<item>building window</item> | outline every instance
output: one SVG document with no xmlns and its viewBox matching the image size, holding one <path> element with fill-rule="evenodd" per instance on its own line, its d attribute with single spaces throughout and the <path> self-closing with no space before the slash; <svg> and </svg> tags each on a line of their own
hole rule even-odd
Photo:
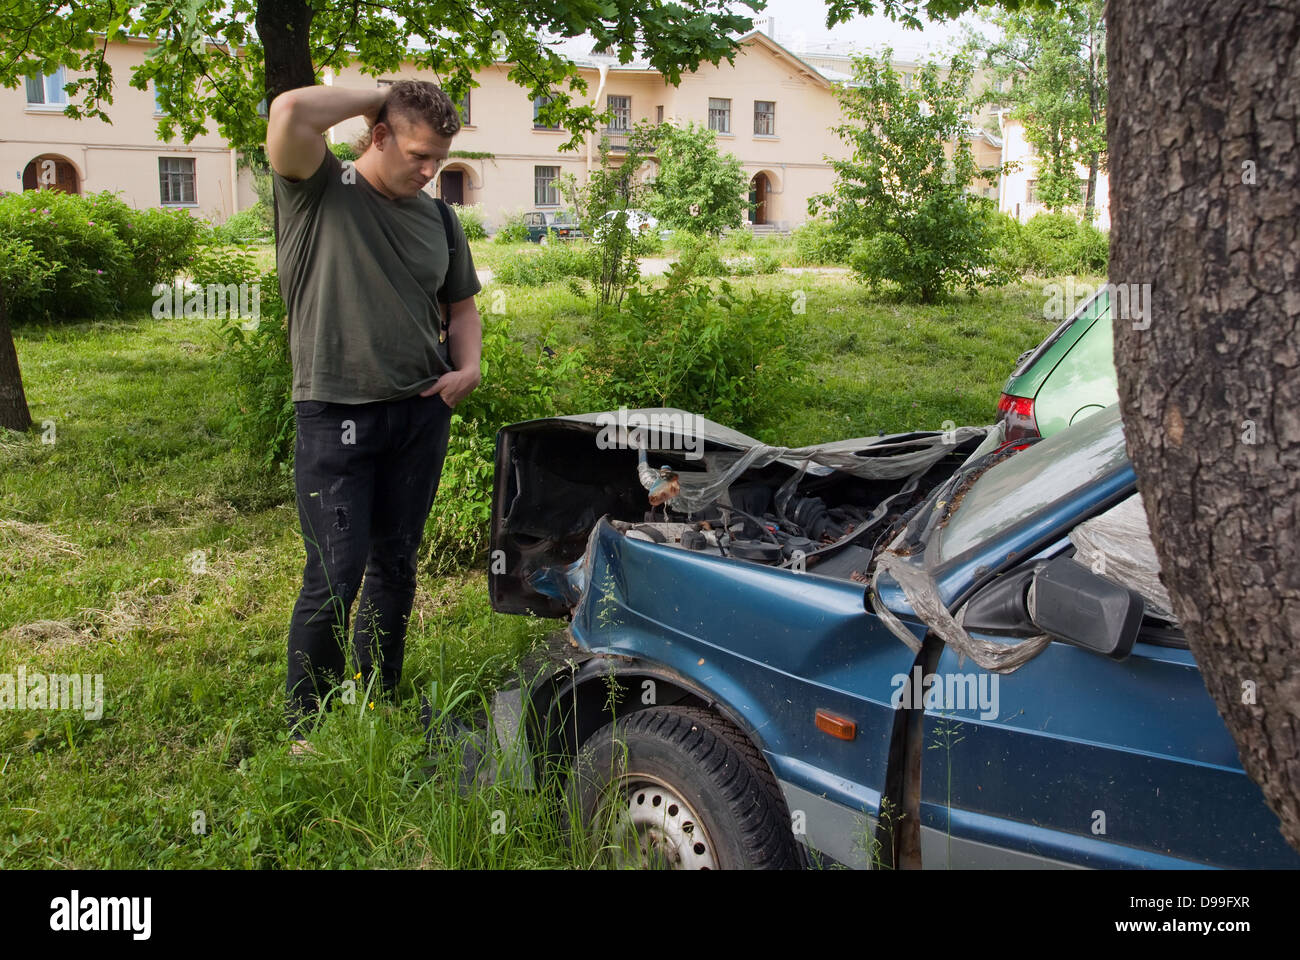
<svg viewBox="0 0 1300 960">
<path fill-rule="evenodd" d="M 191 158 L 177 158 L 159 157 L 160 199 L 162 204 L 197 204 L 195 184 L 195 160 Z"/>
<path fill-rule="evenodd" d="M 559 204 L 559 196 L 556 183 L 559 173 L 559 166 L 535 166 L 535 204 L 539 206 Z"/>
<path fill-rule="evenodd" d="M 754 135 L 774 136 L 774 102 L 768 101 L 754 101 Z"/>
<path fill-rule="evenodd" d="M 607 99 L 607 107 L 612 116 L 606 129 L 610 132 L 626 133 L 631 127 L 631 113 L 630 96 L 609 95 Z"/>
<path fill-rule="evenodd" d="M 1038 203 L 1037 190 L 1038 180 L 1026 180 L 1026 198 L 1025 202 L 1031 204 Z"/>
<path fill-rule="evenodd" d="M 554 101 L 555 98 L 548 96 L 535 97 L 533 102 L 534 110 L 534 129 L 556 130 L 560 129 L 558 124 L 547 125 L 542 123 L 539 118 L 539 113 L 543 106 Z"/>
<path fill-rule="evenodd" d="M 381 88 L 386 87 L 393 85 L 395 81 L 387 79 L 378 79 L 377 82 L 377 86 Z"/>
<path fill-rule="evenodd" d="M 470 112 L 470 93 L 468 90 L 460 100 L 456 101 L 456 106 L 458 110 L 462 124 L 467 125 L 471 125 Z"/>
<path fill-rule="evenodd" d="M 258 116 L 264 118 L 269 118 L 269 113 L 267 100 L 264 96 L 256 106 L 256 111 Z"/>
<path fill-rule="evenodd" d="M 154 101 L 154 116 L 160 116 L 165 113 L 161 99 L 161 88 L 157 81 L 153 81 Z"/>
<path fill-rule="evenodd" d="M 664 105 L 658 105 L 656 109 L 656 123 L 661 124 L 664 122 Z"/>
<path fill-rule="evenodd" d="M 730 121 L 731 99 L 708 98 L 708 115 L 709 129 L 722 133 L 731 133 Z"/>
<path fill-rule="evenodd" d="M 27 104 L 32 105 L 65 106 L 69 102 L 64 86 L 67 82 L 64 67 L 59 66 L 54 73 L 48 75 L 40 73 L 26 76 L 26 86 Z"/>
</svg>

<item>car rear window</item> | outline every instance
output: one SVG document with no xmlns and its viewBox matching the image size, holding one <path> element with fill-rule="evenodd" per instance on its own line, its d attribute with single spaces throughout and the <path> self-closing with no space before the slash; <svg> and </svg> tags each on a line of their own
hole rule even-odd
<svg viewBox="0 0 1300 960">
<path fill-rule="evenodd" d="M 1071 328 L 1077 322 L 1090 321 L 1096 317 L 1098 307 L 1103 305 L 1099 303 L 1099 298 L 1108 289 L 1104 286 L 1070 316 L 1060 323 L 1056 329 L 1036 348 L 1029 353 L 1017 366 L 1011 375 L 1012 378 L 1020 377 L 1033 367 Z M 1104 305 L 1108 305 L 1108 296 Z"/>
<path fill-rule="evenodd" d="M 991 539 L 1125 463 L 1127 456 L 1118 404 L 1114 405 L 1068 428 L 991 467 L 968 488 L 944 526 L 937 530 L 926 554 L 934 556 L 934 567 Z"/>
</svg>

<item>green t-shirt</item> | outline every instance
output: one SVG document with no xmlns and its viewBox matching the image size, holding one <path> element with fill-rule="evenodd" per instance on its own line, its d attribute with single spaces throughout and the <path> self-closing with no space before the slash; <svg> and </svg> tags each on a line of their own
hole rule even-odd
<svg viewBox="0 0 1300 960">
<path fill-rule="evenodd" d="M 451 368 L 447 342 L 439 343 L 441 305 L 436 296 L 446 276 L 448 301 L 452 303 L 474 296 L 481 290 L 465 235 L 453 211 L 455 261 L 448 265 L 448 244 L 437 203 L 423 191 L 412 198 L 390 199 L 371 186 L 360 173 L 327 150 L 320 167 L 310 178 L 294 182 L 272 172 L 279 219 L 277 263 L 281 293 L 287 309 L 293 377 L 292 398 L 353 404 L 404 399 L 424 391 Z"/>
</svg>

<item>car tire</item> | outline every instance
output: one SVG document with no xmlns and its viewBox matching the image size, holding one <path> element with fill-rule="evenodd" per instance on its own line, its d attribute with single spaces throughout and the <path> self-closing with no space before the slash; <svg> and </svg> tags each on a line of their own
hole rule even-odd
<svg viewBox="0 0 1300 960">
<path fill-rule="evenodd" d="M 801 865 L 781 793 L 759 751 L 732 723 L 705 709 L 669 705 L 640 711 L 602 726 L 581 746 L 568 787 L 567 807 L 599 841 L 601 850 L 614 866 L 633 865 L 677 869 L 792 869 Z"/>
</svg>

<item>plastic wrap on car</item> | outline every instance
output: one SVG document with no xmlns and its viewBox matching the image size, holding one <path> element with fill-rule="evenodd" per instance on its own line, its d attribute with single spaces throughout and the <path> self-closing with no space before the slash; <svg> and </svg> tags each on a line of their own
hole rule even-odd
<svg viewBox="0 0 1300 960">
<path fill-rule="evenodd" d="M 1111 509 L 1075 527 L 1068 536 L 1076 548 L 1075 560 L 1095 573 L 1141 594 L 1152 613 L 1173 621 L 1172 606 L 1168 593 L 1160 579 L 1160 567 L 1150 532 L 1148 520 L 1140 494 L 1135 494 Z"/>
<path fill-rule="evenodd" d="M 729 487 L 748 470 L 761 468 L 779 460 L 806 470 L 812 465 L 869 480 L 889 480 L 904 479 L 937 463 L 958 445 L 972 438 L 986 437 L 994 427 L 962 427 L 934 436 L 912 437 L 894 444 L 877 444 L 866 438 L 797 448 L 780 447 L 756 444 L 741 451 L 715 451 L 702 458 L 706 469 L 698 473 L 681 472 L 678 476 L 680 491 L 670 502 L 674 509 L 687 513 L 700 511 L 723 499 Z M 860 455 L 863 450 L 871 450 L 869 457 Z"/>
</svg>

